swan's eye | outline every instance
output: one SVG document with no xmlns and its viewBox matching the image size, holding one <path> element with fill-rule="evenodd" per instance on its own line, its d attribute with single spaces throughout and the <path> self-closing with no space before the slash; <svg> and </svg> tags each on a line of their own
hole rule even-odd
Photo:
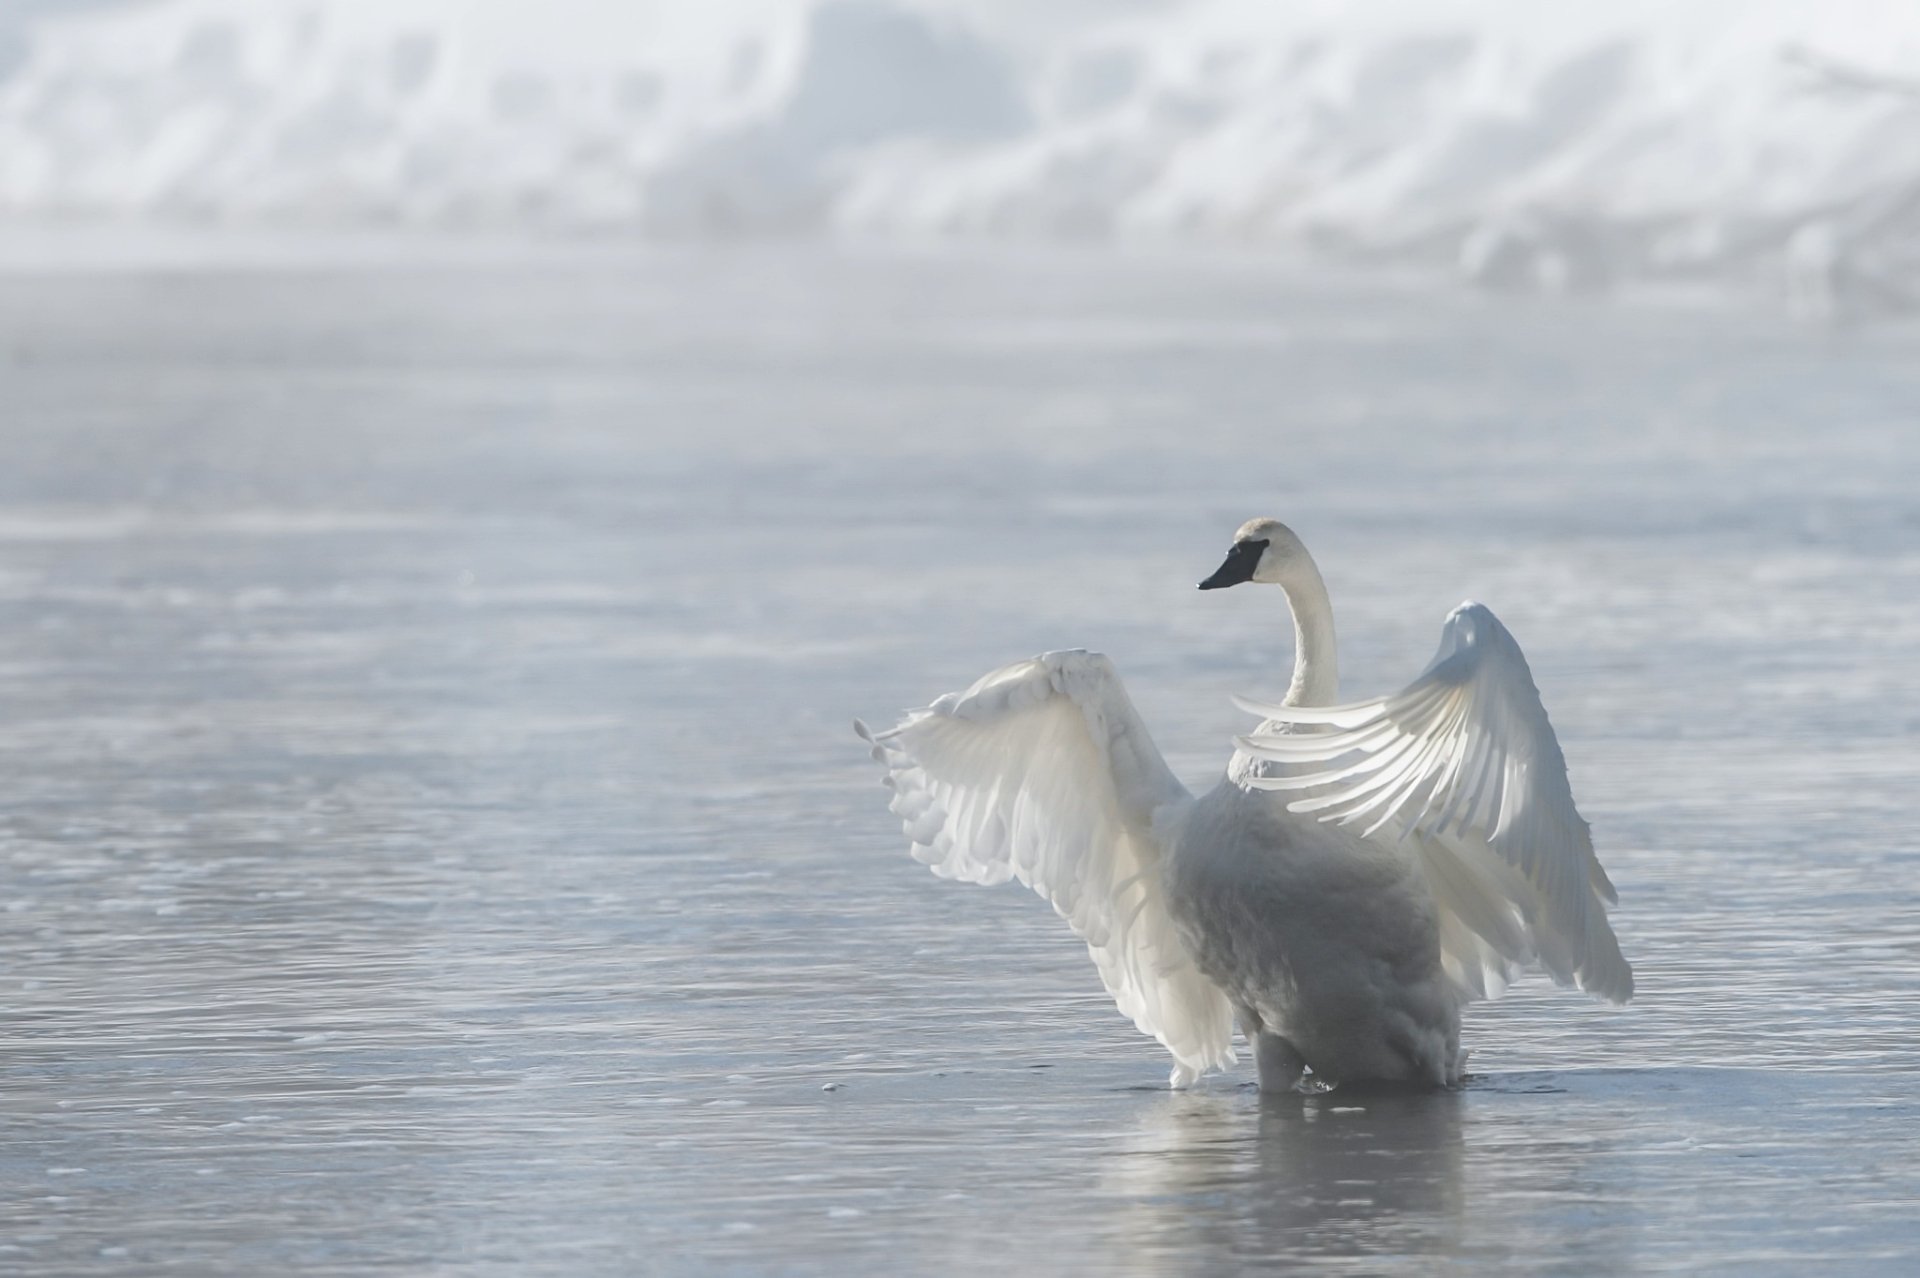
<svg viewBox="0 0 1920 1278">
<path fill-rule="evenodd" d="M 1235 543 L 1229 552 L 1227 563 L 1245 563 L 1250 573 L 1269 544 L 1267 539 L 1251 539 Z"/>
</svg>

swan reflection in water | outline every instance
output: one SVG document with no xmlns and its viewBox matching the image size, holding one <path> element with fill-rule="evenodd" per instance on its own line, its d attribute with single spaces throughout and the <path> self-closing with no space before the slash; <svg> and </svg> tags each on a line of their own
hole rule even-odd
<svg viewBox="0 0 1920 1278">
<path fill-rule="evenodd" d="M 1244 1091 L 1230 1095 L 1204 1092 L 1166 1095 L 1148 1110 L 1138 1131 L 1124 1142 L 1102 1187 L 1114 1197 L 1129 1200 L 1115 1224 L 1115 1244 L 1130 1267 L 1145 1259 L 1165 1259 L 1169 1272 L 1190 1272 L 1197 1257 L 1221 1264 L 1265 1260 L 1447 1253 L 1458 1240 L 1463 1209 L 1463 1097 L 1460 1093 L 1253 1096 Z"/>
</svg>

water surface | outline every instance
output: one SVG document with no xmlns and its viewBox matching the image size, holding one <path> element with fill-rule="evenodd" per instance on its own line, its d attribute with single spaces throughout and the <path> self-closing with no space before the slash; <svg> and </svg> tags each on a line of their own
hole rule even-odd
<svg viewBox="0 0 1920 1278">
<path fill-rule="evenodd" d="M 19 272 L 0 282 L 0 1014 L 0 1268 L 21 1272 L 1228 1272 L 1257 1263 L 1359 1273 L 1909 1273 L 1920 1251 L 1920 801 L 1912 742 L 1920 724 L 1920 367 L 1909 335 L 1812 335 L 1749 317 L 1484 303 L 1310 279 L 1241 259 L 736 251 L 399 266 Z M 1251 514 L 1290 521 L 1320 557 L 1339 613 L 1346 690 L 1375 693 L 1414 676 L 1461 598 L 1492 605 L 1527 649 L 1621 900 L 1615 919 L 1640 992 L 1615 1010 L 1533 980 L 1467 1017 L 1475 1081 L 1455 1096 L 1261 1101 L 1241 1072 L 1170 1095 L 1165 1054 L 1115 1014 L 1080 946 L 1034 896 L 939 883 L 909 859 L 849 720 L 920 703 L 1014 657 L 1070 645 L 1112 653 L 1167 756 L 1191 785 L 1211 784 L 1243 722 L 1226 696 L 1283 688 L 1290 637 L 1277 595 L 1192 590 Z"/>
</svg>

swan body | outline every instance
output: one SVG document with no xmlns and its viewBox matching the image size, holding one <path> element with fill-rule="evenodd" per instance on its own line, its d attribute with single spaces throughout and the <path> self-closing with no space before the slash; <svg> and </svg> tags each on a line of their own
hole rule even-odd
<svg viewBox="0 0 1920 1278">
<path fill-rule="evenodd" d="M 1441 967 L 1437 910 L 1411 858 L 1337 827 L 1301 822 L 1263 792 L 1225 783 L 1197 799 L 1168 833 L 1163 870 L 1168 907 L 1195 965 L 1227 995 L 1250 1042 L 1282 1056 L 1281 1062 L 1261 1061 L 1268 1086 L 1292 1087 L 1308 1062 L 1318 1078 L 1388 1080 L 1445 1086 L 1460 1077 L 1459 1002 Z"/>
<path fill-rule="evenodd" d="M 1054 652 L 995 671 L 877 734 L 855 724 L 881 763 L 914 855 L 941 876 L 988 884 L 1017 878 L 1048 899 L 1085 943 L 1119 1009 L 1173 1054 L 1175 1088 L 1232 1063 L 1235 1019 L 1254 1048 L 1263 1090 L 1294 1089 L 1309 1068 L 1318 1081 L 1451 1086 L 1461 1078 L 1460 1007 L 1497 994 L 1527 965 L 1616 1003 L 1631 997 L 1633 979 L 1605 916 L 1615 896 L 1573 802 L 1560 750 L 1517 643 L 1488 609 L 1468 602 L 1447 617 L 1438 654 L 1419 678 L 1395 695 L 1338 705 L 1335 637 L 1324 582 L 1298 537 L 1276 520 L 1248 522 L 1203 590 L 1254 582 L 1281 585 L 1293 609 L 1295 676 L 1279 704 L 1239 702 L 1262 722 L 1238 742 L 1221 783 L 1196 799 L 1169 771 L 1107 658 L 1087 651 Z"/>
</svg>

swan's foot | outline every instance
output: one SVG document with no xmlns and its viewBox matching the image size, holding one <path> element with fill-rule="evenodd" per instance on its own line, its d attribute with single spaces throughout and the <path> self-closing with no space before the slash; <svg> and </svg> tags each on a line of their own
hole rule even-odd
<svg viewBox="0 0 1920 1278">
<path fill-rule="evenodd" d="M 1262 1032 L 1256 1037 L 1255 1050 L 1260 1090 L 1264 1093 L 1279 1093 L 1295 1091 L 1307 1064 L 1290 1042 L 1279 1035 Z"/>
</svg>

